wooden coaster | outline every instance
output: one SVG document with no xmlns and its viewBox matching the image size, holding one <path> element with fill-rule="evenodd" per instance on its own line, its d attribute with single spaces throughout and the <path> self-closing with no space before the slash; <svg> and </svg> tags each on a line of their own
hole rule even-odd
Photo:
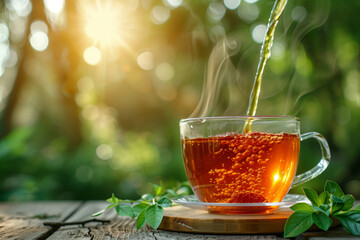
<svg viewBox="0 0 360 240">
<path fill-rule="evenodd" d="M 290 208 L 286 208 L 279 210 L 277 210 L 270 214 L 212 214 L 205 210 L 193 209 L 182 206 L 173 206 L 175 207 L 166 208 L 162 222 L 158 228 L 164 230 L 183 232 L 200 233 L 225 234 L 260 234 L 281 233 L 283 232 L 285 223 L 287 219 L 293 212 Z M 332 226 L 336 226 L 340 223 L 336 222 Z"/>
</svg>

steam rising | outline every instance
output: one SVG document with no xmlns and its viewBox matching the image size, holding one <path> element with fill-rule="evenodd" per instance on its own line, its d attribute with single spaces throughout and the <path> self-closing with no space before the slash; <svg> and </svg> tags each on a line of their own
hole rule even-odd
<svg viewBox="0 0 360 240">
<path fill-rule="evenodd" d="M 240 61 L 234 66 L 232 60 L 240 51 L 240 40 L 239 36 L 231 35 L 222 39 L 217 42 L 210 55 L 206 71 L 202 94 L 198 105 L 190 117 L 205 117 L 235 115 L 245 115 L 254 75 L 256 69 L 252 68 L 249 62 L 254 60 L 254 55 L 258 56 L 258 50 L 254 51 L 259 46 L 246 46 L 246 50 L 241 53 Z M 301 97 L 315 90 L 308 85 L 304 80 L 304 76 L 300 76 L 295 65 L 298 58 L 299 47 L 302 48 L 301 41 L 307 33 L 325 23 L 329 14 L 330 4 L 327 0 L 317 3 L 315 8 L 308 10 L 301 6 L 296 6 L 292 5 L 288 11 L 283 17 L 281 29 L 275 36 L 280 45 L 284 46 L 285 50 L 289 52 L 287 56 L 289 63 L 288 67 L 289 69 L 280 76 L 275 73 L 267 66 L 265 73 L 263 84 L 264 84 L 260 99 L 265 99 L 269 98 L 271 103 L 267 105 L 267 109 L 263 108 L 260 102 L 260 114 L 283 115 L 296 115 L 299 110 L 298 103 Z M 267 75 L 272 75 L 272 77 L 267 77 Z"/>
<path fill-rule="evenodd" d="M 290 43 L 290 52 L 291 52 L 293 61 L 295 62 L 298 56 L 298 47 L 302 39 L 311 31 L 325 24 L 329 16 L 330 8 L 330 1 L 320 1 L 316 3 L 316 7 L 312 15 L 308 16 L 307 12 L 302 9 L 304 8 L 295 7 L 292 12 L 293 17 L 296 16 L 294 20 L 299 22 L 296 26 L 292 35 Z M 299 106 L 297 106 L 301 98 L 315 90 L 315 88 L 308 88 L 304 89 L 304 84 L 296 73 L 290 79 L 284 107 L 283 114 L 291 113 L 292 115 L 296 115 L 299 110 Z M 330 70 L 329 75 L 333 74 Z M 302 13 L 297 15 L 298 12 Z"/>
<path fill-rule="evenodd" d="M 231 96 L 231 87 L 236 81 L 237 71 L 231 60 L 231 56 L 234 56 L 239 50 L 239 43 L 233 38 L 224 38 L 218 42 L 212 51 L 209 58 L 206 75 L 205 76 L 206 81 L 204 83 L 202 95 L 198 105 L 190 117 L 204 117 L 217 116 L 226 114 L 226 109 L 224 112 L 224 105 L 227 110 L 232 106 Z"/>
</svg>

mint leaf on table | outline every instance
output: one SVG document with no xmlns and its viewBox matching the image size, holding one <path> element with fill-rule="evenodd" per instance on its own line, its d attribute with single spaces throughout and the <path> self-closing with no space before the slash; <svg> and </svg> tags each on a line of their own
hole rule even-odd
<svg viewBox="0 0 360 240">
<path fill-rule="evenodd" d="M 303 188 L 303 190 L 306 196 L 312 204 L 314 206 L 318 206 L 322 203 L 320 203 L 320 199 L 318 195 L 313 189 L 309 188 Z"/>
<path fill-rule="evenodd" d="M 327 231 L 333 222 L 333 218 L 336 218 L 351 234 L 360 236 L 360 205 L 353 209 L 355 198 L 350 194 L 344 194 L 344 193 L 338 184 L 332 181 L 327 181 L 324 188 L 324 192 L 319 195 L 312 189 L 308 188 L 303 189 L 304 193 L 311 203 L 311 205 L 306 203 L 298 203 L 290 207 L 294 212 L 288 219 L 284 228 L 284 237 L 295 237 L 302 233 L 310 228 L 312 224 L 316 224 L 322 230 Z"/>
<path fill-rule="evenodd" d="M 350 210 L 353 206 L 355 201 L 354 197 L 350 194 L 346 194 L 348 195 L 344 195 L 342 198 L 342 199 L 345 203 L 345 204 L 342 210 L 345 211 Z"/>
<path fill-rule="evenodd" d="M 152 205 L 147 208 L 145 212 L 145 217 L 146 221 L 152 228 L 157 229 L 161 222 L 163 217 L 164 211 L 162 207 L 156 204 L 157 205 Z"/>
<path fill-rule="evenodd" d="M 335 182 L 328 180 L 325 185 L 325 191 L 329 192 L 330 194 L 340 197 L 340 198 L 344 196 L 344 193 L 339 185 Z"/>
<path fill-rule="evenodd" d="M 325 191 L 320 194 L 319 197 L 321 204 L 329 204 L 330 202 L 330 193 L 325 190 Z"/>
<path fill-rule="evenodd" d="M 145 201 L 150 201 L 155 198 L 154 197 L 154 196 L 150 194 L 146 193 L 148 194 L 144 194 L 141 196 L 141 200 L 142 199 Z"/>
<path fill-rule="evenodd" d="M 321 212 L 313 212 L 312 217 L 314 223 L 321 229 L 325 231 L 327 231 L 330 227 L 332 223 L 333 222 L 331 218 L 325 214 Z"/>
<path fill-rule="evenodd" d="M 130 205 L 117 205 L 116 207 L 115 205 L 116 212 L 117 210 L 118 215 L 124 216 L 128 216 L 132 218 L 135 216 L 133 210 Z"/>
<path fill-rule="evenodd" d="M 170 207 L 172 204 L 172 202 L 169 198 L 165 197 L 161 197 L 158 202 L 158 206 L 159 205 L 162 207 L 167 208 L 165 207 Z"/>
<path fill-rule="evenodd" d="M 118 215 L 124 216 L 128 216 L 133 218 L 137 217 L 136 224 L 137 229 L 142 228 L 147 222 L 152 228 L 157 229 L 161 222 L 164 214 L 164 208 L 170 207 L 174 204 L 170 198 L 178 198 L 187 195 L 191 194 L 191 188 L 189 184 L 185 182 L 186 183 L 181 183 L 174 189 L 167 189 L 162 185 L 152 184 L 155 195 L 149 193 L 143 194 L 139 200 L 125 200 L 117 198 L 114 194 L 109 198 L 105 200 L 111 204 L 105 209 L 93 214 L 93 217 L 99 216 L 107 210 L 114 207 Z"/>
<path fill-rule="evenodd" d="M 306 203 L 300 202 L 301 203 L 296 203 L 296 204 L 290 207 L 293 211 L 299 211 L 301 210 L 313 212 L 314 210 L 310 205 Z"/>
<path fill-rule="evenodd" d="M 315 206 L 313 206 L 313 210 L 317 212 L 321 212 L 325 214 L 327 216 L 329 216 L 331 212 L 331 205 L 327 204 L 321 204 L 319 207 Z"/>
<path fill-rule="evenodd" d="M 340 197 L 339 197 L 335 195 L 331 195 L 330 199 L 331 205 L 331 213 L 335 213 L 343 209 L 345 205 L 344 199 L 343 201 Z M 351 204 L 351 206 L 350 209 L 352 206 Z"/>
<path fill-rule="evenodd" d="M 134 205 L 132 208 L 133 211 L 135 216 L 138 216 L 140 213 L 142 211 L 151 205 L 147 202 L 141 202 L 141 203 Z"/>
<path fill-rule="evenodd" d="M 309 211 L 299 210 L 301 211 L 297 211 L 290 216 L 287 221 L 285 225 L 284 232 L 284 236 L 285 238 L 298 236 L 300 234 L 304 232 L 309 228 L 311 227 L 313 223 L 312 213 L 313 212 Z"/>
<path fill-rule="evenodd" d="M 351 234 L 360 236 L 360 210 L 359 210 L 356 208 L 355 210 L 351 210 L 342 214 L 335 215 L 335 219 L 336 217 L 340 222 Z"/>
<path fill-rule="evenodd" d="M 140 212 L 139 212 L 136 223 L 137 229 L 138 230 L 143 227 L 146 222 L 145 213 L 146 215 L 146 208 L 144 209 Z"/>
</svg>

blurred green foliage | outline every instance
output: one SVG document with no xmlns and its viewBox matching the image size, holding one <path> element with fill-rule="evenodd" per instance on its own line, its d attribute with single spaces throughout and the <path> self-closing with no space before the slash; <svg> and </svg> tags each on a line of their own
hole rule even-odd
<svg viewBox="0 0 360 240">
<path fill-rule="evenodd" d="M 267 23 L 273 1 L 243 1 L 234 9 L 229 9 L 229 1 L 179 1 L 182 5 L 174 6 L 177 1 L 157 0 L 123 1 L 128 4 L 137 2 L 136 10 L 130 11 L 137 24 L 131 38 L 126 39 L 128 48 L 121 46 L 103 50 L 98 42 L 86 39 L 81 22 L 75 22 L 83 17 L 78 2 L 67 0 L 63 12 L 66 22 L 56 21 L 40 1 L 32 1 L 32 8 L 28 14 L 19 12 L 11 4 L 16 1 L 10 0 L 0 4 L 1 14 L 0 23 L 7 24 L 10 33 L 8 39 L 0 41 L 17 53 L 17 63 L 11 66 L 1 66 L 0 82 L 1 124 L 2 137 L 0 141 L 0 200 L 75 199 L 105 199 L 113 193 L 122 198 L 136 198 L 151 188 L 150 182 L 158 183 L 163 180 L 169 186 L 186 179 L 183 166 L 179 140 L 178 120 L 189 116 L 196 106 L 201 96 L 206 66 L 212 49 L 221 38 L 227 36 L 238 41 L 239 51 L 230 58 L 237 71 L 236 77 L 228 76 L 230 84 L 229 96 L 223 96 L 224 112 L 228 101 L 235 108 L 226 114 L 244 114 L 247 104 L 261 46 L 253 35 L 257 26 Z M 322 133 L 329 142 L 332 153 L 331 165 L 321 176 L 305 184 L 319 191 L 327 178 L 338 182 L 346 192 L 360 199 L 360 136 L 360 62 L 359 47 L 360 33 L 358 14 L 360 1 L 310 1 L 289 1 L 276 31 L 273 53 L 266 68 L 258 111 L 258 115 L 295 115 L 301 118 L 302 132 L 315 131 Z M 36 51 L 28 40 L 33 33 L 29 30 L 32 22 L 40 19 L 48 25 L 49 47 L 43 51 Z M 312 167 L 318 161 L 319 151 L 317 144 L 311 141 L 302 143 L 299 173 Z M 95 46 L 102 52 L 101 61 L 94 65 L 88 64 L 84 58 L 84 50 L 90 46 Z M 141 53 L 146 53 L 154 59 L 142 62 Z M 23 35 L 17 39 L 15 29 L 22 29 Z M 17 27 L 22 20 L 26 23 Z"/>
</svg>

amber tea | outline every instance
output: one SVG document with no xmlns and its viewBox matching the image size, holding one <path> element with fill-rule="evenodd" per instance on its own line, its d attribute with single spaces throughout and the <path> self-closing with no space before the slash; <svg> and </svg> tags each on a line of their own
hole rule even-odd
<svg viewBox="0 0 360 240">
<path fill-rule="evenodd" d="M 272 202 L 278 202 L 287 194 L 296 171 L 298 160 L 300 139 L 298 135 L 282 133 L 277 134 L 258 132 L 253 132 L 245 134 L 240 134 L 234 133 L 227 136 L 217 136 L 206 138 L 186 139 L 182 140 L 183 155 L 186 172 L 189 181 L 194 187 L 193 189 L 200 201 L 208 202 L 231 203 Z"/>
<path fill-rule="evenodd" d="M 296 186 L 312 179 L 320 174 L 327 168 L 330 158 L 330 152 L 327 142 L 319 133 L 313 132 L 300 134 L 300 121 L 297 117 L 283 116 L 234 116 L 232 117 L 209 117 L 184 119 L 180 121 L 180 130 L 183 159 L 185 170 L 190 184 L 200 202 L 215 203 L 223 204 L 216 208 L 217 212 L 241 213 L 270 212 L 262 207 L 253 208 L 245 206 L 249 203 L 256 206 L 276 206 L 263 203 L 280 203 L 291 187 Z M 319 142 L 322 156 L 318 164 L 308 171 L 295 176 L 299 160 L 300 142 L 313 137 Z M 243 128 L 251 121 L 251 131 L 243 133 Z M 234 202 L 238 208 L 230 209 L 224 209 L 220 206 L 233 206 Z M 272 211 L 276 208 L 270 207 Z"/>
</svg>

